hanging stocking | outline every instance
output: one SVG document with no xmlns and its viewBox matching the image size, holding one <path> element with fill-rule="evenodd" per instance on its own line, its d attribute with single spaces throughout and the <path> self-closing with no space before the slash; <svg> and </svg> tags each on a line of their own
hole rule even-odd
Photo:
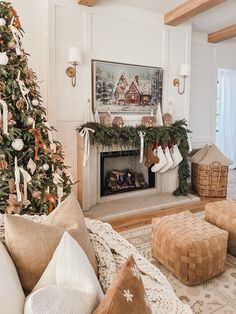
<svg viewBox="0 0 236 314">
<path fill-rule="evenodd" d="M 162 117 L 161 106 L 159 102 L 157 106 L 156 119 L 156 125 L 159 126 L 163 126 L 163 121 Z"/>
<path fill-rule="evenodd" d="M 181 155 L 177 145 L 174 145 L 171 149 L 171 155 L 173 162 L 173 166 L 170 168 L 172 169 L 178 166 L 179 164 L 183 159 L 183 157 Z"/>
<path fill-rule="evenodd" d="M 16 48 L 15 48 L 17 56 L 18 55 L 22 55 L 22 51 L 21 51 L 19 42 L 19 38 L 21 35 L 18 29 L 13 25 L 15 17 L 13 17 L 11 21 L 11 22 L 10 26 L 9 26 L 12 33 L 14 39 L 16 43 Z"/>
<path fill-rule="evenodd" d="M 27 105 L 27 109 L 28 111 L 30 104 L 29 106 L 29 101 L 28 97 L 29 89 L 27 89 L 23 81 L 21 80 L 20 79 L 20 69 L 18 72 L 18 76 L 16 80 L 18 83 L 19 87 L 21 91 L 21 93 Z"/>
<path fill-rule="evenodd" d="M 3 133 L 7 135 L 8 133 L 8 108 L 7 104 L 4 100 L 0 99 L 0 106 L 2 106 L 3 110 Z"/>
<path fill-rule="evenodd" d="M 139 162 L 141 163 L 143 162 L 144 146 L 144 139 L 146 135 L 146 132 L 140 131 L 138 132 L 140 139 L 140 158 Z"/>
<path fill-rule="evenodd" d="M 156 164 L 152 166 L 151 171 L 153 172 L 157 172 L 161 170 L 167 163 L 167 160 L 162 149 L 161 145 L 159 146 L 154 150 L 154 154 L 159 158 L 159 163 L 156 163 Z"/>
<path fill-rule="evenodd" d="M 170 152 L 169 147 L 167 146 L 164 151 L 164 154 L 167 161 L 167 163 L 160 171 L 160 173 L 163 173 L 170 169 L 173 165 L 174 162 L 173 162 Z"/>
</svg>

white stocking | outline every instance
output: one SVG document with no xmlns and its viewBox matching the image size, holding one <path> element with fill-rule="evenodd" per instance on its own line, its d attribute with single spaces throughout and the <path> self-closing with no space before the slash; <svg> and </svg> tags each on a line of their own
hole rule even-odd
<svg viewBox="0 0 236 314">
<path fill-rule="evenodd" d="M 170 169 L 173 165 L 174 162 L 173 162 L 170 152 L 169 147 L 167 146 L 164 151 L 165 157 L 167 161 L 167 163 L 160 171 L 160 173 L 163 173 Z"/>
<path fill-rule="evenodd" d="M 173 162 L 173 166 L 170 168 L 172 169 L 178 166 L 179 164 L 183 159 L 183 157 L 181 155 L 177 145 L 174 145 L 172 149 L 171 150 L 171 155 Z"/>
<path fill-rule="evenodd" d="M 165 156 L 161 146 L 159 146 L 153 151 L 154 155 L 156 155 L 159 159 L 159 163 L 156 163 L 156 164 L 152 166 L 151 171 L 153 172 L 157 172 L 161 169 L 167 164 L 167 160 Z"/>
</svg>

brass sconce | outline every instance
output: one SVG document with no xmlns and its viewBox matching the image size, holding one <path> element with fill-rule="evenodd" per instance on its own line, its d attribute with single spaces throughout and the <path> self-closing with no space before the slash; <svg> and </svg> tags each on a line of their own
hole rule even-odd
<svg viewBox="0 0 236 314">
<path fill-rule="evenodd" d="M 67 76 L 71 78 L 71 82 L 73 87 L 77 86 L 76 85 L 77 71 L 77 67 L 78 65 L 81 61 L 81 51 L 79 48 L 75 47 L 70 47 L 69 49 L 69 53 L 68 62 L 71 63 L 72 66 L 68 67 L 66 70 L 66 72 Z"/>
<path fill-rule="evenodd" d="M 180 77 L 183 78 L 183 87 L 181 92 L 180 87 L 180 80 L 179 78 L 175 78 L 173 81 L 173 85 L 178 87 L 178 92 L 180 95 L 184 94 L 185 90 L 185 86 L 186 82 L 185 82 L 187 77 L 190 77 L 191 73 L 191 65 L 189 64 L 182 64 L 181 66 L 180 73 Z"/>
</svg>

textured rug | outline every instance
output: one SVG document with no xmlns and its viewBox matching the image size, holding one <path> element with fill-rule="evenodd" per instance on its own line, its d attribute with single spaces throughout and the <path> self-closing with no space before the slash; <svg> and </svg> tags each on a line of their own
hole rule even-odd
<svg viewBox="0 0 236 314">
<path fill-rule="evenodd" d="M 213 313 L 222 314 L 236 314 L 236 258 L 231 255 L 228 255 L 227 260 L 227 268 L 226 272 L 202 284 L 195 287 L 188 287 L 184 285 L 170 272 L 162 265 L 153 258 L 151 254 L 151 225 L 150 225 L 140 227 L 121 232 L 122 236 L 135 246 L 141 254 L 145 256 L 151 263 L 155 265 L 165 274 L 175 291 L 178 297 L 184 302 L 190 305 L 194 314 L 209 314 Z M 204 217 L 202 213 L 200 217 Z"/>
</svg>

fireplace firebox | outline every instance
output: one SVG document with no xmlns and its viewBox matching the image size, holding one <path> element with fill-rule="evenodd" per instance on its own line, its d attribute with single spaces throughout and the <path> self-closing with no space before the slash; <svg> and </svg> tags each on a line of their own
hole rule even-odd
<svg viewBox="0 0 236 314">
<path fill-rule="evenodd" d="M 151 172 L 150 168 L 145 167 L 143 163 L 139 163 L 139 150 L 127 150 L 123 151 L 100 152 L 100 195 L 105 196 L 114 194 L 146 189 L 153 188 L 155 187 L 155 174 Z"/>
</svg>

